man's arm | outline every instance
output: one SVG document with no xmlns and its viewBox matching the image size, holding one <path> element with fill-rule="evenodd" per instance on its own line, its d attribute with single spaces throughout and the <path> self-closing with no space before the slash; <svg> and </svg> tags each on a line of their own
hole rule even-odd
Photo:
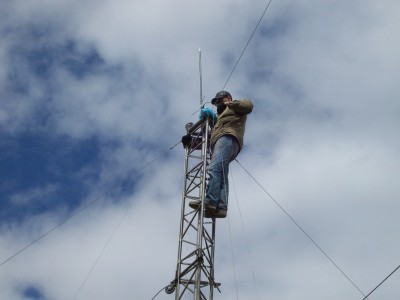
<svg viewBox="0 0 400 300">
<path fill-rule="evenodd" d="M 249 114 L 251 113 L 253 109 L 253 105 L 251 101 L 246 99 L 244 100 L 240 100 L 230 101 L 226 103 L 225 103 L 228 107 L 237 112 L 243 114 Z"/>
</svg>

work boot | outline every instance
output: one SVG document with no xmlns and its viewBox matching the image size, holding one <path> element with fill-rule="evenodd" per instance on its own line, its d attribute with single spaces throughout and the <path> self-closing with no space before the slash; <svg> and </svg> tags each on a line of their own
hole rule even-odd
<svg viewBox="0 0 400 300">
<path fill-rule="evenodd" d="M 194 200 L 189 202 L 189 206 L 194 209 L 198 209 L 198 208 L 201 204 L 202 203 L 198 200 Z"/>
<path fill-rule="evenodd" d="M 211 212 L 209 213 L 214 213 L 216 210 L 217 209 L 215 205 L 209 204 L 206 201 L 205 206 L 206 211 Z M 201 203 L 201 202 L 197 200 L 194 200 L 189 202 L 189 206 L 194 209 L 198 209 L 200 207 Z"/>
<path fill-rule="evenodd" d="M 210 212 L 206 210 L 204 216 L 206 218 L 226 218 L 227 214 L 227 210 L 221 209 L 217 209 L 214 213 L 210 213 Z"/>
<path fill-rule="evenodd" d="M 221 209 L 216 209 L 216 210 L 212 215 L 212 217 L 217 218 L 226 218 L 227 214 L 227 210 Z"/>
<path fill-rule="evenodd" d="M 205 210 L 204 215 L 205 218 L 214 218 L 214 214 L 210 214 L 207 210 Z"/>
<path fill-rule="evenodd" d="M 211 204 L 207 204 L 206 202 L 205 207 L 205 212 L 207 212 L 212 215 L 216 212 L 217 208 L 217 207 Z"/>
</svg>

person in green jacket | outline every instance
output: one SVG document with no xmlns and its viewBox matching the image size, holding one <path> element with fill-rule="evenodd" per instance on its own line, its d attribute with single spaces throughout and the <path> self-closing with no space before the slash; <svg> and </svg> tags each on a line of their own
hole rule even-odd
<svg viewBox="0 0 400 300">
<path fill-rule="evenodd" d="M 226 91 L 219 91 L 212 100 L 211 103 L 217 107 L 217 120 L 211 131 L 211 138 L 212 156 L 208 169 L 209 179 L 206 191 L 205 201 L 206 215 L 217 218 L 225 218 L 227 215 L 229 187 L 228 179 L 229 163 L 235 159 L 243 146 L 243 140 L 247 115 L 251 113 L 253 109 L 253 103 L 249 100 L 233 100 L 230 93 Z M 198 208 L 201 202 L 197 201 L 192 201 L 188 204 L 193 208 Z"/>
</svg>

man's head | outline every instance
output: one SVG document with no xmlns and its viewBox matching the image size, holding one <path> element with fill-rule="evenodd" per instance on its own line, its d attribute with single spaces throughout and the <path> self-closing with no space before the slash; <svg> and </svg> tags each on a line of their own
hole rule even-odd
<svg viewBox="0 0 400 300">
<path fill-rule="evenodd" d="M 228 99 L 232 100 L 232 97 L 230 93 L 226 91 L 219 91 L 216 95 L 211 101 L 212 105 L 217 105 L 223 103 L 223 100 L 226 98 L 230 98 Z"/>
</svg>

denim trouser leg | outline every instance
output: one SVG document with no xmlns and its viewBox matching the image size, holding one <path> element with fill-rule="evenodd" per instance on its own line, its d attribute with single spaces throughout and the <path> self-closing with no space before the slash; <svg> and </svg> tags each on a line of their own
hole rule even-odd
<svg viewBox="0 0 400 300">
<path fill-rule="evenodd" d="M 215 144 L 208 170 L 209 176 L 209 180 L 206 193 L 207 202 L 221 209 L 227 209 L 228 205 L 229 183 L 228 184 L 229 163 L 236 158 L 239 151 L 239 145 L 234 137 L 227 135 L 219 138 Z"/>
</svg>

